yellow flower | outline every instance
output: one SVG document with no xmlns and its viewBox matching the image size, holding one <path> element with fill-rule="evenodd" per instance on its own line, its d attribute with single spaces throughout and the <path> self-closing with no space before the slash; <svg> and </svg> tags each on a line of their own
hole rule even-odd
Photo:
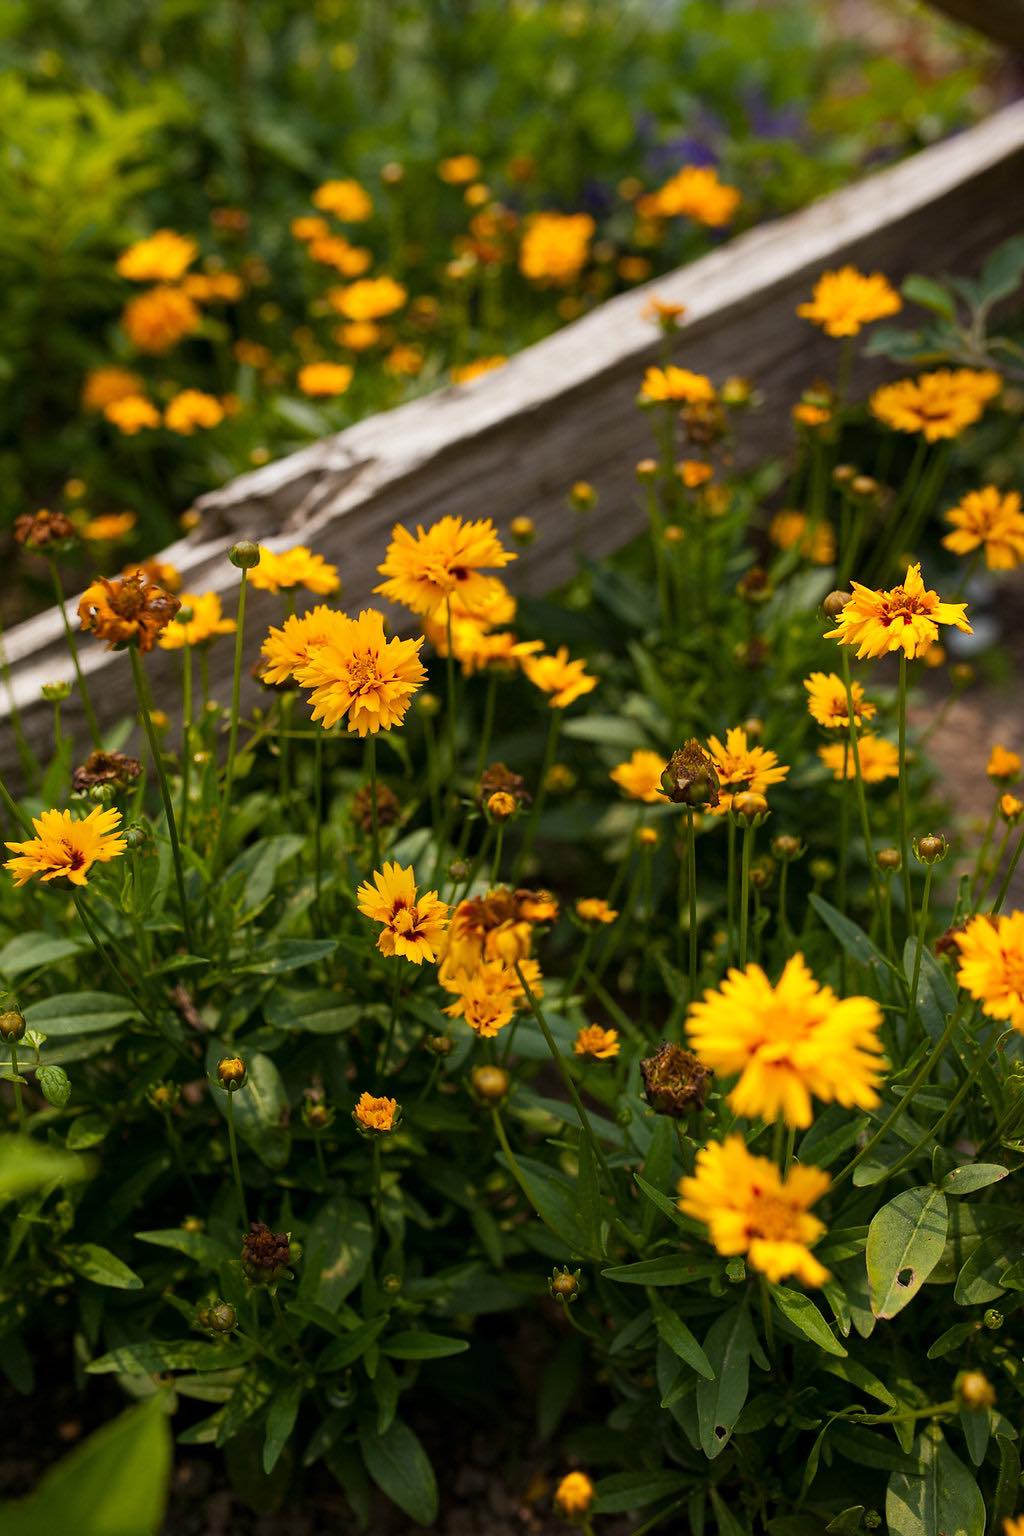
<svg viewBox="0 0 1024 1536">
<path fill-rule="evenodd" d="M 590 692 L 597 686 L 598 679 L 585 671 L 585 661 L 578 659 L 570 660 L 567 647 L 562 646 L 552 655 L 542 654 L 522 657 L 523 671 L 531 682 L 548 696 L 549 707 L 563 709 Z"/>
<path fill-rule="evenodd" d="M 606 1029 L 596 1024 L 580 1027 L 574 1043 L 574 1053 L 579 1056 L 588 1056 L 598 1060 L 613 1059 L 619 1055 L 620 1047 L 617 1030 L 613 1028 Z"/>
<path fill-rule="evenodd" d="M 306 365 L 299 370 L 298 377 L 299 388 L 305 394 L 312 397 L 334 397 L 345 393 L 350 386 L 354 371 L 351 365 L 326 362 L 319 362 Z"/>
<path fill-rule="evenodd" d="M 81 527 L 82 536 L 92 542 L 113 542 L 126 537 L 134 530 L 137 520 L 135 512 L 126 511 L 119 513 L 104 514 L 87 520 Z"/>
<path fill-rule="evenodd" d="M 181 605 L 179 599 L 149 580 L 143 572 L 135 571 L 131 575 L 112 579 L 100 576 L 86 588 L 79 601 L 78 614 L 82 629 L 93 632 L 97 638 L 108 642 L 108 650 L 135 640 L 141 652 L 151 651 L 159 634 L 171 621 Z"/>
<path fill-rule="evenodd" d="M 162 285 L 145 291 L 129 301 L 122 313 L 121 324 L 132 343 L 140 351 L 154 355 L 161 355 L 169 351 L 184 338 L 196 332 L 201 324 L 200 312 L 194 302 L 180 289 Z"/>
<path fill-rule="evenodd" d="M 510 966 L 519 962 L 534 995 L 541 996 L 541 979 L 537 963 L 529 957 L 533 938 L 532 924 L 554 920 L 557 916 L 557 902 L 547 892 L 515 891 L 500 887 L 484 896 L 463 899 L 454 910 L 443 944 L 438 977 L 441 985 L 449 990 L 457 990 L 453 983 L 460 974 L 473 975 L 485 962 L 498 961 Z"/>
<path fill-rule="evenodd" d="M 453 365 L 450 371 L 452 382 L 456 384 L 465 384 L 471 382 L 477 378 L 499 369 L 505 365 L 508 359 L 505 355 L 495 354 L 474 359 L 461 365 Z"/>
<path fill-rule="evenodd" d="M 219 635 L 232 634 L 236 629 L 236 620 L 223 617 L 220 596 L 213 591 L 202 594 L 181 594 L 181 607 L 192 611 L 192 618 L 186 622 L 173 622 L 162 631 L 158 644 L 161 649 L 172 650 L 203 644 Z"/>
<path fill-rule="evenodd" d="M 452 185 L 466 184 L 477 180 L 481 173 L 481 163 L 477 156 L 465 153 L 444 158 L 438 163 L 437 171 L 441 180 Z"/>
<path fill-rule="evenodd" d="M 302 242 L 309 242 L 322 238 L 327 238 L 330 234 L 330 226 L 325 219 L 315 216 L 299 216 L 292 220 L 289 227 L 293 237 Z"/>
<path fill-rule="evenodd" d="M 214 395 L 195 389 L 186 389 L 174 396 L 165 409 L 164 422 L 168 429 L 180 435 L 191 436 L 199 429 L 213 429 L 225 419 L 225 408 Z"/>
<path fill-rule="evenodd" d="M 797 424 L 811 429 L 822 427 L 831 421 L 831 409 L 810 401 L 802 401 L 793 406 L 792 417 Z"/>
<path fill-rule="evenodd" d="M 641 827 L 637 830 L 636 839 L 639 845 L 646 847 L 653 847 L 657 845 L 659 841 L 659 835 L 656 829 L 649 827 Z"/>
<path fill-rule="evenodd" d="M 899 753 L 896 745 L 872 732 L 866 732 L 858 737 L 857 753 L 862 779 L 868 785 L 899 776 Z M 834 779 L 838 781 L 855 779 L 856 775 L 856 765 L 852 749 L 847 742 L 838 742 L 818 748 L 818 754 L 824 765 L 832 770 Z"/>
<path fill-rule="evenodd" d="M 986 768 L 987 775 L 997 782 L 1010 783 L 1020 775 L 1023 760 L 1019 754 L 996 743 L 992 748 Z"/>
<path fill-rule="evenodd" d="M 327 730 L 347 715 L 349 731 L 364 736 L 401 725 L 412 697 L 425 680 L 426 672 L 419 658 L 422 639 L 385 638 L 383 614 L 375 610 L 363 610 L 357 619 L 346 618 L 342 632 L 314 650 L 307 663 L 295 672 L 299 684 L 312 690 L 309 700 L 314 721 L 319 720 Z"/>
<path fill-rule="evenodd" d="M 415 377 L 422 371 L 424 360 L 423 348 L 415 344 L 397 343 L 384 358 L 383 366 L 386 372 L 396 377 Z"/>
<path fill-rule="evenodd" d="M 95 368 L 87 374 L 82 391 L 82 406 L 86 411 L 101 412 L 107 406 L 127 397 L 141 395 L 144 387 L 143 381 L 137 374 L 115 366 Z"/>
<path fill-rule="evenodd" d="M 344 640 L 349 622 L 347 616 L 324 605 L 318 605 L 302 615 L 290 615 L 282 627 L 271 627 L 260 651 L 266 662 L 261 673 L 262 681 L 268 684 L 280 684 L 296 678 L 299 671 L 306 666 L 317 649 L 331 640 Z"/>
<path fill-rule="evenodd" d="M 408 296 L 406 288 L 387 274 L 376 278 L 368 278 L 357 281 L 343 288 L 330 290 L 328 297 L 331 306 L 349 320 L 358 322 L 379 320 L 399 310 L 405 303 Z"/>
<path fill-rule="evenodd" d="M 686 312 L 686 306 L 681 303 L 662 300 L 656 296 L 652 296 L 644 307 L 642 313 L 644 318 L 656 320 L 668 329 L 674 329 L 676 325 L 684 316 Z"/>
<path fill-rule="evenodd" d="M 250 571 L 248 578 L 250 585 L 260 590 L 276 593 L 301 586 L 317 595 L 329 595 L 338 591 L 340 587 L 337 568 L 305 546 L 296 546 L 277 553 L 261 545 L 260 563 Z"/>
<path fill-rule="evenodd" d="M 365 1090 L 361 1095 L 353 1111 L 353 1120 L 363 1129 L 371 1132 L 384 1133 L 392 1131 L 395 1127 L 398 1104 L 395 1099 L 386 1097 L 375 1097 Z"/>
<path fill-rule="evenodd" d="M 131 394 L 122 396 L 106 404 L 102 409 L 103 417 L 126 436 L 133 436 L 141 431 L 159 428 L 161 424 L 161 416 L 159 411 L 148 398 L 141 394 Z"/>
<path fill-rule="evenodd" d="M 529 280 L 564 285 L 569 284 L 577 277 L 589 258 L 591 240 L 595 231 L 595 220 L 586 213 L 569 214 L 547 211 L 530 214 L 527 218 L 519 254 L 519 270 Z"/>
<path fill-rule="evenodd" d="M 242 297 L 244 290 L 242 278 L 238 274 L 225 271 L 211 271 L 187 275 L 182 284 L 184 292 L 198 303 L 211 303 L 215 302 L 234 303 Z"/>
<path fill-rule="evenodd" d="M 563 1514 L 569 1517 L 575 1517 L 586 1513 L 592 1504 L 594 1496 L 594 1488 L 590 1478 L 580 1470 L 566 1474 L 560 1481 L 554 1495 L 556 1505 Z"/>
<path fill-rule="evenodd" d="M 669 363 L 666 367 L 651 367 L 646 370 L 641 387 L 640 398 L 642 402 L 660 402 L 675 401 L 693 404 L 713 402 L 716 396 L 714 387 L 708 377 Z"/>
<path fill-rule="evenodd" d="M 787 550 L 797 545 L 801 554 L 816 564 L 831 564 L 835 558 L 836 547 L 834 531 L 830 524 L 819 520 L 813 526 L 804 512 L 786 509 L 776 513 L 769 524 L 768 533 L 771 540 L 780 550 Z"/>
<path fill-rule="evenodd" d="M 870 408 L 877 418 L 895 430 L 922 434 L 928 443 L 955 437 L 981 417 L 986 403 L 998 393 L 1001 383 L 997 375 L 987 371 L 942 369 L 879 387 L 870 398 Z"/>
<path fill-rule="evenodd" d="M 635 749 L 629 760 L 619 764 L 610 771 L 610 778 L 631 798 L 650 804 L 662 803 L 665 797 L 661 792 L 661 779 L 668 762 L 661 754 L 643 749 Z"/>
<path fill-rule="evenodd" d="M 701 460 L 687 459 L 676 465 L 676 472 L 686 489 L 695 489 L 705 484 L 713 478 L 714 472 L 713 466 Z"/>
<path fill-rule="evenodd" d="M 382 870 L 374 873 L 371 881 L 364 882 L 356 893 L 359 912 L 383 926 L 377 941 L 378 950 L 386 956 L 400 956 L 419 966 L 425 960 L 434 962 L 439 941 L 447 926 L 448 905 L 438 898 L 436 889 L 418 897 L 413 868 L 404 868 L 396 863 L 385 863 Z"/>
<path fill-rule="evenodd" d="M 719 778 L 720 794 L 718 804 L 708 808 L 711 815 L 723 815 L 729 810 L 736 795 L 749 792 L 764 795 L 769 787 L 784 780 L 790 771 L 788 765 L 780 765 L 776 752 L 757 746 L 748 746 L 746 729 L 733 728 L 727 731 L 725 744 L 716 736 L 708 737 L 708 750 Z"/>
<path fill-rule="evenodd" d="M 826 638 L 836 638 L 841 644 L 856 646 L 858 660 L 902 650 L 909 660 L 921 656 L 938 637 L 940 624 L 949 624 L 968 634 L 973 632 L 965 616 L 967 604 L 942 602 L 934 591 L 925 588 L 919 564 L 909 566 L 903 583 L 889 591 L 875 591 L 856 582 L 851 583 L 853 595 L 840 613 L 836 628 L 826 633 Z"/>
<path fill-rule="evenodd" d="M 982 1004 L 982 1010 L 988 1017 L 1009 1021 L 1016 1030 L 1024 1034 L 1024 911 L 995 916 L 979 915 L 972 918 L 963 930 L 952 935 L 961 953 L 957 981 L 971 996 Z"/>
<path fill-rule="evenodd" d="M 741 201 L 738 189 L 719 181 L 715 168 L 686 166 L 680 169 L 658 190 L 639 199 L 636 207 L 643 218 L 688 217 L 711 228 L 721 227 L 731 221 Z"/>
<path fill-rule="evenodd" d="M 1003 1528 L 1003 1536 L 1024 1536 L 1024 1516 L 1010 1518 L 1004 1519 Z"/>
<path fill-rule="evenodd" d="M 358 278 L 368 270 L 373 260 L 371 251 L 365 247 L 353 246 L 344 236 L 328 234 L 313 238 L 307 245 L 307 253 L 311 259 L 321 264 L 333 267 L 342 275 L 349 278 Z"/>
<path fill-rule="evenodd" d="M 871 1109 L 878 1103 L 877 1084 L 881 1076 L 880 1011 L 876 1003 L 865 997 L 838 999 L 829 987 L 820 987 L 799 952 L 791 957 L 774 988 L 760 966 L 748 965 L 745 970 L 731 969 L 717 991 L 708 990 L 689 1010 L 686 1033 L 703 1064 L 726 1076 L 740 1075 L 728 1098 L 737 1115 L 773 1121 L 781 1118 L 789 1125 L 804 1129 L 812 1123 L 812 1096 L 850 1108 Z"/>
<path fill-rule="evenodd" d="M 465 971 L 457 972 L 446 981 L 446 989 L 455 995 L 456 1001 L 443 1010 L 449 1017 L 461 1017 L 476 1034 L 484 1038 L 492 1038 L 512 1020 L 523 995 L 515 969 L 500 960 L 483 961 L 472 974 Z"/>
<path fill-rule="evenodd" d="M 356 179 L 343 179 L 329 180 L 318 187 L 314 192 L 311 200 L 314 206 L 322 212 L 330 213 L 343 222 L 364 222 L 372 216 L 373 204 L 371 197 Z"/>
<path fill-rule="evenodd" d="M 487 612 L 503 589 L 483 572 L 488 569 L 502 568 L 518 557 L 503 548 L 491 518 L 467 522 L 456 516 L 445 516 L 426 530 L 419 524 L 415 536 L 398 524 L 378 572 L 387 579 L 374 589 L 375 593 L 402 604 L 418 614 L 430 614 L 442 604 L 457 599 L 466 616 L 487 617 Z"/>
<path fill-rule="evenodd" d="M 836 271 L 822 273 L 815 285 L 812 300 L 798 305 L 796 314 L 817 324 L 832 338 L 857 336 L 864 325 L 898 313 L 902 307 L 902 299 L 882 273 L 862 274 L 852 266 L 846 266 Z"/>
<path fill-rule="evenodd" d="M 575 911 L 579 919 L 586 923 L 610 925 L 620 916 L 618 910 L 611 908 L 606 900 L 602 898 L 582 898 L 576 901 Z"/>
<path fill-rule="evenodd" d="M 849 703 L 843 679 L 833 673 L 814 672 L 804 680 L 803 685 L 808 694 L 808 709 L 814 720 L 827 729 L 844 728 L 849 725 Z M 861 683 L 853 682 L 850 690 L 853 704 L 855 725 L 859 726 L 876 714 L 876 705 L 864 699 L 864 691 Z"/>
<path fill-rule="evenodd" d="M 722 1256 L 743 1255 L 774 1284 L 795 1273 L 808 1286 L 820 1286 L 829 1279 L 829 1272 L 809 1251 L 826 1230 L 824 1224 L 810 1213 L 810 1208 L 827 1190 L 831 1181 L 827 1172 L 810 1165 L 793 1164 L 783 1181 L 774 1162 L 750 1153 L 740 1135 L 731 1135 L 722 1143 L 711 1143 L 698 1151 L 694 1175 L 679 1180 L 679 1210 L 707 1225 L 712 1243 Z"/>
<path fill-rule="evenodd" d="M 339 327 L 333 332 L 334 338 L 340 345 L 356 352 L 366 351 L 373 347 L 381 340 L 382 334 L 381 327 L 374 322 L 365 321 L 363 322 L 349 322 Z"/>
<path fill-rule="evenodd" d="M 999 813 L 1008 824 L 1015 825 L 1024 814 L 1024 801 L 1010 793 L 1004 793 L 999 800 Z"/>
<path fill-rule="evenodd" d="M 21 886 L 34 876 L 39 876 L 44 882 L 63 877 L 78 886 L 86 886 L 88 872 L 94 863 L 107 862 L 125 851 L 126 841 L 117 835 L 121 822 L 119 810 L 96 807 L 84 819 L 76 820 L 68 810 L 47 810 L 32 820 L 37 836 L 27 841 L 9 841 L 5 846 L 16 856 L 5 862 L 16 885 Z"/>
<path fill-rule="evenodd" d="M 1021 496 L 1016 492 L 1001 493 L 995 486 L 990 485 L 980 490 L 967 493 L 955 507 L 945 514 L 946 521 L 953 525 L 954 531 L 942 538 L 943 545 L 958 555 L 966 555 L 982 547 L 987 567 L 994 570 L 1011 570 L 1024 562 L 1024 514 L 1021 509 Z"/>
<path fill-rule="evenodd" d="M 163 283 L 175 283 L 181 278 L 198 254 L 198 247 L 195 241 L 165 228 L 156 232 L 151 236 L 137 242 L 125 250 L 118 259 L 116 265 L 119 275 L 133 281 Z"/>
</svg>

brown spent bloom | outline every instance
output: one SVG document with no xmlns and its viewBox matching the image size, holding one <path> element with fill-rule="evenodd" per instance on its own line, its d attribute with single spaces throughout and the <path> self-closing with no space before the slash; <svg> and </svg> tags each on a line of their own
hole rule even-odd
<svg viewBox="0 0 1024 1536">
<path fill-rule="evenodd" d="M 82 629 L 93 632 L 98 639 L 107 641 L 109 650 L 135 640 L 143 653 L 151 651 L 159 634 L 176 615 L 181 606 L 180 600 L 136 571 L 122 578 L 110 579 L 101 576 L 92 582 L 80 599 L 78 613 Z"/>
<path fill-rule="evenodd" d="M 283 1277 L 290 1277 L 291 1249 L 289 1233 L 274 1233 L 264 1222 L 253 1222 L 250 1226 L 250 1233 L 243 1238 L 241 1260 L 244 1273 L 252 1284 L 270 1286 Z"/>
<path fill-rule="evenodd" d="M 399 820 L 401 812 L 401 803 L 393 791 L 386 785 L 377 783 L 377 823 L 379 828 L 384 828 L 394 825 Z M 352 807 L 353 817 L 359 827 L 365 832 L 372 831 L 373 822 L 372 813 L 372 786 L 366 785 L 357 790 L 353 798 Z"/>
<path fill-rule="evenodd" d="M 504 793 L 513 797 L 519 806 L 528 806 L 532 798 L 527 790 L 525 778 L 511 770 L 503 762 L 496 762 L 489 765 L 482 774 L 477 789 L 477 800 L 482 808 L 495 793 Z"/>
<path fill-rule="evenodd" d="M 42 509 L 34 513 L 21 514 L 16 520 L 14 526 L 14 538 L 17 543 L 32 552 L 46 551 L 55 552 L 76 542 L 77 534 L 73 524 L 65 514 Z"/>
<path fill-rule="evenodd" d="M 72 788 L 75 793 L 82 794 L 97 786 L 108 785 L 117 790 L 124 790 L 139 777 L 143 767 L 139 760 L 120 752 L 106 752 L 95 749 L 80 766 L 75 767 L 72 776 Z"/>
<path fill-rule="evenodd" d="M 642 1060 L 640 1064 L 646 1100 L 656 1113 L 678 1119 L 703 1108 L 713 1074 L 711 1070 L 704 1067 L 693 1053 L 671 1042 L 663 1042 L 655 1054 Z"/>
<path fill-rule="evenodd" d="M 701 808 L 718 806 L 720 782 L 714 763 L 696 739 L 692 738 L 673 753 L 661 777 L 662 791 L 672 803 Z"/>
</svg>

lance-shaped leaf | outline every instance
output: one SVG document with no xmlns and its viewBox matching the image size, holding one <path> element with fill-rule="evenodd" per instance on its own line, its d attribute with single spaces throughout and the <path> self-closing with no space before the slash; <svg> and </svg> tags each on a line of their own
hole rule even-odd
<svg viewBox="0 0 1024 1536">
<path fill-rule="evenodd" d="M 870 1224 L 867 1241 L 866 1258 L 872 1312 L 878 1319 L 890 1319 L 898 1314 L 912 1299 L 940 1259 L 945 1245 L 948 1226 L 948 1209 L 945 1195 L 938 1189 L 929 1186 L 902 1192 L 880 1209 Z"/>
</svg>

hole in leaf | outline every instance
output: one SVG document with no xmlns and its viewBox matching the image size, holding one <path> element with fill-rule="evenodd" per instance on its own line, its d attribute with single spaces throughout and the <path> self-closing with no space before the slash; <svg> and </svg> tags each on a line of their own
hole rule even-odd
<svg viewBox="0 0 1024 1536">
<path fill-rule="evenodd" d="M 716 1425 L 714 1431 L 716 1438 L 720 1439 L 720 1440 L 725 1438 L 727 1434 L 727 1429 L 721 1425 Z"/>
<path fill-rule="evenodd" d="M 897 1284 L 903 1287 L 909 1286 L 913 1281 L 915 1272 L 912 1268 L 908 1267 L 898 1272 L 896 1278 Z"/>
</svg>

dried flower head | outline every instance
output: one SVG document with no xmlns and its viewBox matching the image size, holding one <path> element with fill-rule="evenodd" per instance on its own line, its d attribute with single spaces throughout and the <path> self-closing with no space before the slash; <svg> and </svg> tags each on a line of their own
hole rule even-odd
<svg viewBox="0 0 1024 1536">
<path fill-rule="evenodd" d="M 661 792 L 673 803 L 699 808 L 713 808 L 719 805 L 719 776 L 714 763 L 695 738 L 691 738 L 680 748 L 673 752 L 660 778 Z"/>
<path fill-rule="evenodd" d="M 75 793 L 82 794 L 99 785 L 108 785 L 117 790 L 125 789 L 139 778 L 143 767 L 139 760 L 120 752 L 95 750 L 86 759 L 84 763 L 75 767 L 72 776 L 72 788 Z"/>
<path fill-rule="evenodd" d="M 60 553 L 71 547 L 77 540 L 76 530 L 70 519 L 63 513 L 41 509 L 36 512 L 19 515 L 14 524 L 14 539 L 18 544 L 32 552 Z"/>
<path fill-rule="evenodd" d="M 372 785 L 361 786 L 352 797 L 352 816 L 357 825 L 365 832 L 371 832 L 373 825 L 373 802 L 376 797 L 376 820 L 379 828 L 385 828 L 397 824 L 401 815 L 401 802 L 393 790 L 385 784 L 378 782 L 375 797 Z"/>
<path fill-rule="evenodd" d="M 653 1056 L 643 1059 L 640 1064 L 646 1100 L 655 1112 L 677 1119 L 703 1108 L 713 1073 L 705 1067 L 693 1053 L 671 1042 L 663 1042 Z"/>
<path fill-rule="evenodd" d="M 78 612 L 82 628 L 94 633 L 98 639 L 106 641 L 109 649 L 135 642 L 142 653 L 152 650 L 157 638 L 174 617 L 181 605 L 179 599 L 150 581 L 140 571 L 121 578 L 99 577 L 88 586 L 79 601 Z"/>
<path fill-rule="evenodd" d="M 253 1222 L 250 1226 L 250 1232 L 243 1238 L 241 1257 L 243 1271 L 252 1285 L 275 1286 L 281 1278 L 291 1278 L 290 1268 L 292 1257 L 289 1233 L 274 1233 L 264 1222 Z"/>
</svg>

